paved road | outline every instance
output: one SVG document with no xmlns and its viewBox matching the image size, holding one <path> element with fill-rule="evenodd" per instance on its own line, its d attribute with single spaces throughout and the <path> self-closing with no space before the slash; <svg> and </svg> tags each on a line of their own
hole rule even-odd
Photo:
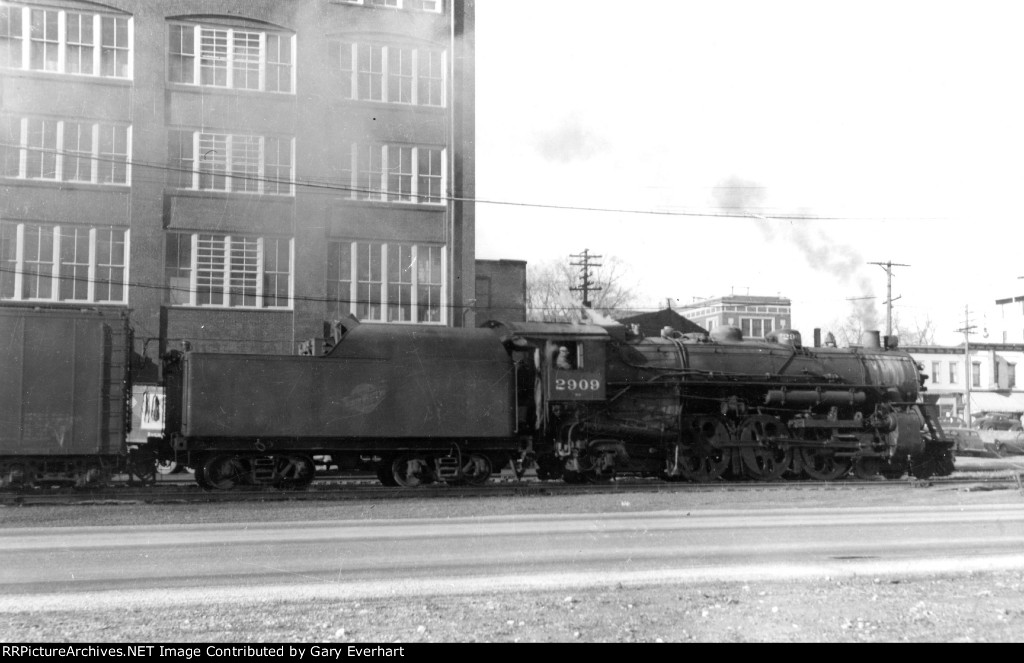
<svg viewBox="0 0 1024 663">
<path fill-rule="evenodd" d="M 249 598 L 349 598 L 460 593 L 506 589 L 552 589 L 585 585 L 646 585 L 710 580 L 902 575 L 948 571 L 1024 569 L 1024 504 L 966 506 L 717 511 L 464 518 L 460 519 L 217 524 L 138 527 L 16 528 L 0 530 L 0 612 L 201 603 Z"/>
</svg>

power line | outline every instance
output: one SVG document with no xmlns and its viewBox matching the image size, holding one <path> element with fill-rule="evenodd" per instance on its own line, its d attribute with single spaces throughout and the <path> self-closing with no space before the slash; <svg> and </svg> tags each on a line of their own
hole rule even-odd
<svg viewBox="0 0 1024 663">
<path fill-rule="evenodd" d="M 185 174 L 195 174 L 229 178 L 233 180 L 260 182 L 292 187 L 385 197 L 395 195 L 392 191 L 348 185 L 324 179 L 289 179 L 257 176 L 235 173 L 226 170 L 222 172 L 203 171 L 144 161 L 114 159 L 98 156 L 84 156 L 64 150 L 28 147 L 8 142 L 0 142 L 2 147 L 56 155 L 65 155 L 100 162 L 108 162 L 146 169 Z M 490 199 L 439 194 L 435 196 L 418 195 L 417 198 L 429 198 L 433 201 L 471 203 L 475 204 L 559 210 L 675 217 L 749 219 L 753 216 L 748 208 L 725 208 L 745 210 L 740 212 L 655 210 L 649 209 L 573 205 Z M 755 218 L 766 220 L 797 221 L 843 221 L 879 219 L 884 220 L 891 217 L 841 216 L 774 214 L 763 215 L 753 214 Z M 36 181 L 104 186 L 131 186 L 131 184 L 103 183 L 41 178 L 17 178 L 29 181 Z M 187 191 L 205 191 L 246 195 L 279 195 L 285 198 L 294 198 L 294 194 L 279 194 L 262 192 L 230 191 L 219 189 L 205 189 L 181 188 Z M 938 217 L 914 217 L 915 220 L 937 220 Z M 411 202 L 396 198 L 383 202 Z M 146 178 L 137 178 L 134 172 L 132 180 Z"/>
<path fill-rule="evenodd" d="M 43 277 L 57 281 L 74 281 L 106 285 L 110 284 L 128 288 L 164 291 L 168 293 L 178 292 L 187 294 L 192 292 L 191 288 L 156 284 L 137 281 L 115 281 L 85 278 L 64 274 L 42 274 Z M 386 306 L 383 302 L 373 302 L 369 300 L 361 299 L 322 297 L 297 294 L 287 298 L 289 302 L 304 302 L 353 306 L 362 304 Z M 4 299 L 3 302 L 16 302 L 28 304 L 39 304 L 122 306 L 125 302 L 111 301 L 92 301 L 61 299 L 32 299 L 20 300 Z M 281 311 L 291 310 L 287 307 L 265 307 L 221 305 L 211 306 L 181 304 L 184 308 L 206 308 L 218 310 L 232 309 L 243 310 Z M 19 274 L 31 277 L 41 276 L 37 272 L 0 267 L 0 274 Z M 502 310 L 521 311 L 523 305 L 491 305 L 480 308 L 498 311 Z M 527 307 L 533 310 L 542 311 L 561 311 L 561 305 Z M 631 311 L 651 312 L 661 310 L 656 306 L 649 307 L 631 306 L 627 309 Z M 437 307 L 451 311 L 462 310 L 465 306 L 453 304 L 436 304 Z M 226 294 L 242 294 L 230 286 Z M 216 292 L 223 293 L 225 288 L 215 288 Z"/>
</svg>

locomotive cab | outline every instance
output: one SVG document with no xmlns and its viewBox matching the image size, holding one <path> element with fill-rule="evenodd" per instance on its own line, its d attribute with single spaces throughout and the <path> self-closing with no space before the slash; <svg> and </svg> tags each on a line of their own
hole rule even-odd
<svg viewBox="0 0 1024 663">
<path fill-rule="evenodd" d="M 589 440 L 584 441 L 578 435 L 583 429 L 581 424 L 603 407 L 607 399 L 607 381 L 608 349 L 612 336 L 606 328 L 590 324 L 517 322 L 513 323 L 487 323 L 491 327 L 505 332 L 520 372 L 518 400 L 520 407 L 520 421 L 526 421 L 525 429 L 531 430 L 535 449 L 549 450 L 537 456 L 537 473 L 542 479 L 583 473 L 581 461 L 592 457 L 589 453 Z M 594 473 L 593 463 L 586 462 L 587 472 Z"/>
<path fill-rule="evenodd" d="M 544 341 L 544 350 L 537 349 L 548 360 L 542 363 L 547 400 L 552 402 L 567 401 L 571 402 L 600 401 L 604 399 L 606 386 L 605 375 L 606 337 L 593 338 L 585 337 L 551 338 Z"/>
</svg>

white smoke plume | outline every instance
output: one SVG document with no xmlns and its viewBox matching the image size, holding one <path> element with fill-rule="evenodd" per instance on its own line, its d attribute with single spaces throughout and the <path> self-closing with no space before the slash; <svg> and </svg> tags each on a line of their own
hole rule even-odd
<svg viewBox="0 0 1024 663">
<path fill-rule="evenodd" d="M 765 186 L 731 175 L 716 186 L 714 196 L 716 205 L 723 213 L 750 217 L 758 221 L 757 226 L 767 239 L 796 247 L 812 270 L 838 280 L 850 293 L 844 296 L 850 300 L 851 316 L 862 331 L 879 329 L 880 320 L 871 277 L 867 272 L 867 261 L 855 248 L 835 241 L 825 230 L 827 222 L 796 218 L 773 219 L 764 206 L 767 196 Z M 786 214 L 787 217 L 811 216 L 808 214 Z"/>
</svg>

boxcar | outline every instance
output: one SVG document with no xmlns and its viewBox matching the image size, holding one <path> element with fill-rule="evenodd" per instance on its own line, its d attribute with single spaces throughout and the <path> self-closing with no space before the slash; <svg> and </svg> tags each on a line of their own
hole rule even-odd
<svg viewBox="0 0 1024 663">
<path fill-rule="evenodd" d="M 125 460 L 129 420 L 131 333 L 126 312 L 85 309 L 2 306 L 0 310 L 0 419 L 0 485 L 36 485 L 46 483 L 86 484 L 103 480 Z"/>
</svg>

